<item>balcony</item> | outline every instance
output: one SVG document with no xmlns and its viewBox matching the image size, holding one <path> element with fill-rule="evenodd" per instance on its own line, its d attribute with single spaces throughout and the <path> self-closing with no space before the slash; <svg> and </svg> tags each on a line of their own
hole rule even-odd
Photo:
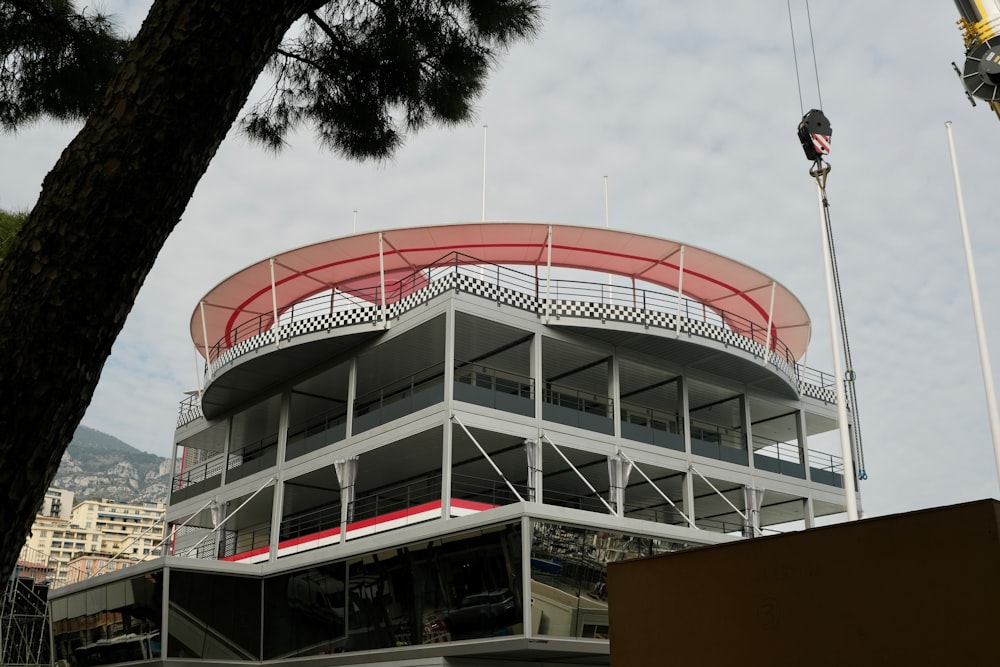
<svg viewBox="0 0 1000 667">
<path fill-rule="evenodd" d="M 535 414 L 534 397 L 534 382 L 532 378 L 468 362 L 456 361 L 454 374 L 454 399 L 461 401 L 533 418 Z"/>
<path fill-rule="evenodd" d="M 440 403 L 444 400 L 444 381 L 443 366 L 439 363 L 420 372 L 394 382 L 356 398 L 354 410 L 352 434 L 358 434 L 430 406 Z"/>
<path fill-rule="evenodd" d="M 479 267 L 466 264 L 474 259 L 454 252 L 437 260 L 430 266 L 385 287 L 385 309 L 371 304 L 383 302 L 383 295 L 376 285 L 366 292 L 322 294 L 299 302 L 282 314 L 276 328 L 269 313 L 242 322 L 208 351 L 212 374 L 206 367 L 207 393 L 211 393 L 211 381 L 239 358 L 269 346 L 326 331 L 335 336 L 338 329 L 393 320 L 447 292 L 462 292 L 490 299 L 500 305 L 522 309 L 557 323 L 561 319 L 587 319 L 619 323 L 675 332 L 685 339 L 708 339 L 762 362 L 788 386 L 809 397 L 828 402 L 833 402 L 833 377 L 797 364 L 787 345 L 760 325 L 724 310 L 713 308 L 668 291 L 573 280 L 540 281 L 537 277 L 506 266 L 486 265 Z M 179 425 L 200 416 L 191 399 L 182 404 Z"/>
</svg>

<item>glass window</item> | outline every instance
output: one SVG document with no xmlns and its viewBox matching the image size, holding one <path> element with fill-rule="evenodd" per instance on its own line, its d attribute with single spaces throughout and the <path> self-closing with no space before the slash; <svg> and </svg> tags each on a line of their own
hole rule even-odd
<svg viewBox="0 0 1000 667">
<path fill-rule="evenodd" d="M 531 555 L 531 584 L 533 633 L 541 635 L 600 638 L 608 638 L 607 563 L 622 560 L 686 549 L 691 545 L 631 535 L 536 521 L 533 525 Z"/>
<path fill-rule="evenodd" d="M 343 652 L 346 643 L 345 566 L 342 562 L 298 571 L 269 578 L 264 582 L 264 623 L 268 630 L 264 637 L 264 659 L 268 660 Z"/>
<path fill-rule="evenodd" d="M 169 657 L 226 660 L 260 660 L 261 581 L 257 578 L 172 570 L 170 587 L 169 646 Z"/>
<path fill-rule="evenodd" d="M 51 601 L 53 644 L 57 661 L 72 665 L 101 665 L 160 658 L 160 612 L 162 604 L 162 570 L 150 573 Z"/>
</svg>

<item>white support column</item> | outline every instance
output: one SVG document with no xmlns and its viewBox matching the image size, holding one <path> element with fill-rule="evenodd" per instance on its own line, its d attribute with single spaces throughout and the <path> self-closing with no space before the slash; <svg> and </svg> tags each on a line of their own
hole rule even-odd
<svg viewBox="0 0 1000 667">
<path fill-rule="evenodd" d="M 694 480 L 693 474 L 689 471 L 684 473 L 683 486 L 683 504 L 684 512 L 689 523 L 692 528 L 697 528 L 695 507 Z"/>
<path fill-rule="evenodd" d="M 550 224 L 547 234 L 547 258 L 546 265 L 547 269 L 546 282 L 546 288 L 544 321 L 547 325 L 550 321 L 551 303 L 551 276 L 552 254 L 552 228 Z"/>
<path fill-rule="evenodd" d="M 381 317 L 383 328 L 388 328 L 386 304 L 385 283 L 384 258 L 383 245 L 383 233 L 379 231 L 378 239 L 379 261 L 380 283 L 381 305 Z"/>
<path fill-rule="evenodd" d="M 678 388 L 680 392 L 680 426 L 683 430 L 682 435 L 684 442 L 685 451 L 689 464 L 692 451 L 691 434 L 690 408 L 688 386 L 688 380 L 686 375 L 682 375 L 678 384 Z"/>
<path fill-rule="evenodd" d="M 679 269 L 678 278 L 677 301 L 677 307 L 675 327 L 675 337 L 679 337 L 679 333 L 683 298 L 683 282 L 684 270 L 685 248 L 683 244 L 680 248 Z"/>
<path fill-rule="evenodd" d="M 795 416 L 796 424 L 796 432 L 800 459 L 804 467 L 805 479 L 811 482 L 811 471 L 809 461 L 808 438 L 808 432 L 804 410 L 798 409 Z"/>
<path fill-rule="evenodd" d="M 753 485 L 743 486 L 745 515 L 744 520 L 744 537 L 755 538 L 761 536 L 760 523 L 760 512 L 764 491 Z"/>
<path fill-rule="evenodd" d="M 776 289 L 776 282 L 772 280 L 768 314 L 765 349 L 763 357 L 763 362 L 766 364 L 770 355 L 772 339 L 773 314 Z"/>
<path fill-rule="evenodd" d="M 617 353 L 617 347 L 612 352 L 609 362 L 609 371 L 608 394 L 612 402 L 609 412 L 609 417 L 612 419 L 614 440 L 617 449 L 620 447 L 621 439 L 621 415 L 620 382 L 620 370 Z"/>
<path fill-rule="evenodd" d="M 453 426 L 450 422 L 446 421 L 443 426 L 442 431 L 442 459 L 441 463 L 442 467 L 441 495 L 442 499 L 442 519 L 450 519 L 452 493 L 452 485 L 453 477 L 452 473 L 453 459 Z"/>
<path fill-rule="evenodd" d="M 206 366 L 208 370 L 208 377 L 210 381 L 213 377 L 212 366 L 212 361 L 210 356 L 207 332 L 207 327 L 205 315 L 205 302 L 202 300 L 199 304 L 203 337 L 203 346 Z"/>
<path fill-rule="evenodd" d="M 232 446 L 233 417 L 226 418 L 226 434 L 225 434 L 221 468 L 221 478 L 220 485 L 225 486 L 228 482 L 228 466 L 230 454 Z"/>
<path fill-rule="evenodd" d="M 815 519 L 814 506 L 812 497 L 806 497 L 802 499 L 803 505 L 804 527 L 808 529 L 815 527 Z"/>
<path fill-rule="evenodd" d="M 273 332 L 275 348 L 279 348 L 279 320 L 277 304 L 275 273 L 274 269 L 275 261 L 273 257 L 269 260 L 270 267 L 271 290 L 273 313 Z"/>
<path fill-rule="evenodd" d="M 749 400 L 745 385 L 741 391 L 739 399 L 742 417 L 745 442 L 748 454 L 748 466 L 751 470 L 755 469 L 754 454 L 754 447 L 752 431 L 752 419 L 750 411 Z"/>
<path fill-rule="evenodd" d="M 533 535 L 532 523 L 534 519 L 522 515 L 521 522 L 522 533 L 521 538 L 522 555 L 521 559 L 522 605 L 522 619 L 525 637 L 529 639 L 533 636 L 532 625 L 532 605 L 533 597 L 531 589 L 531 559 Z"/>
<path fill-rule="evenodd" d="M 281 479 L 287 445 L 287 438 L 290 420 L 291 391 L 287 390 L 282 393 L 281 400 L 281 406 L 279 414 L 279 426 L 276 459 L 277 478 L 273 497 L 271 522 L 269 538 L 269 560 L 276 560 L 278 545 L 280 538 L 280 526 L 283 515 L 284 484 Z"/>
<path fill-rule="evenodd" d="M 282 480 L 276 481 L 273 497 L 270 529 L 269 534 L 269 560 L 273 561 L 277 559 L 277 555 L 280 538 L 280 533 L 281 523 L 283 516 L 283 509 L 285 485 Z"/>
<path fill-rule="evenodd" d="M 193 350 L 193 358 L 196 382 L 199 401 L 202 399 L 204 391 L 202 381 L 203 375 L 199 367 L 199 354 L 196 347 Z"/>
<path fill-rule="evenodd" d="M 353 417 L 355 409 L 355 403 L 357 392 L 357 356 L 353 356 L 350 361 L 348 372 L 348 385 L 347 408 L 345 431 L 345 437 L 350 438 L 353 434 Z"/>
<path fill-rule="evenodd" d="M 444 366 L 444 397 L 448 415 L 453 411 L 454 389 L 456 317 L 453 301 L 449 301 L 449 305 L 446 315 L 446 321 Z M 452 493 L 452 467 L 453 453 L 452 446 L 453 438 L 452 433 L 453 425 L 446 421 L 443 426 L 442 459 L 441 480 L 442 517 L 446 519 L 450 518 L 450 512 Z"/>
</svg>

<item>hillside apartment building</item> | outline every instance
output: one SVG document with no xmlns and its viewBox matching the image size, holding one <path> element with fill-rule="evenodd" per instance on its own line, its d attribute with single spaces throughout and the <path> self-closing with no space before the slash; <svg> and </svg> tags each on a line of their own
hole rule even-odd
<svg viewBox="0 0 1000 667">
<path fill-rule="evenodd" d="M 30 561 L 44 554 L 50 569 L 50 580 L 54 587 L 82 580 L 96 573 L 116 570 L 159 555 L 164 533 L 163 519 L 166 507 L 165 503 L 130 504 L 107 499 L 90 499 L 73 504 L 73 492 L 51 488 L 46 494 L 41 513 L 37 515 L 24 547 L 22 560 Z"/>
</svg>

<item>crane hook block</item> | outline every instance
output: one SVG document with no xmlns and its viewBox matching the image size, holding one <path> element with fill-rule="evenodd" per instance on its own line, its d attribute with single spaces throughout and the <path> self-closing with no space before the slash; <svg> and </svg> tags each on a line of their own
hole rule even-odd
<svg viewBox="0 0 1000 667">
<path fill-rule="evenodd" d="M 798 135 L 807 159 L 814 162 L 829 154 L 831 149 L 831 143 L 832 129 L 829 121 L 821 110 L 813 109 L 804 115 L 798 126 Z"/>
</svg>

